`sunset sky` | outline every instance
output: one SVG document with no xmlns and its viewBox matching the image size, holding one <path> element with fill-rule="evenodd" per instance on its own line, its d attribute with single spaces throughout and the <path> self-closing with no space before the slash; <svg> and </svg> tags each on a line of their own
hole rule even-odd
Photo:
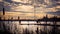
<svg viewBox="0 0 60 34">
<path fill-rule="evenodd" d="M 60 0 L 3 0 L 5 1 L 1 0 L 0 1 L 0 14 L 2 17 L 2 13 L 3 9 L 2 11 L 3 5 L 5 9 L 5 17 L 9 17 L 7 18 L 11 17 L 15 17 L 20 16 L 20 18 L 26 19 L 24 18 L 30 19 L 28 18 L 34 19 L 34 18 L 38 19 L 39 18 L 44 18 L 42 17 L 46 16 L 47 13 L 48 17 L 52 17 L 55 16 L 60 17 Z M 3 3 L 4 1 L 4 5 Z"/>
</svg>

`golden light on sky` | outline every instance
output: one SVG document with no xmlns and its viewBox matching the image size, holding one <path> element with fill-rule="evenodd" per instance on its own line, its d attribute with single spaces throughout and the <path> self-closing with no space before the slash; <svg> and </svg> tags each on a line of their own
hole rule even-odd
<svg viewBox="0 0 60 34">
<path fill-rule="evenodd" d="M 21 11 L 24 12 L 22 11 L 29 12 L 33 12 L 34 8 L 32 6 L 28 6 L 22 5 L 23 6 L 13 7 L 12 6 L 12 11 Z"/>
<path fill-rule="evenodd" d="M 2 0 L 0 0 L 1 3 Z"/>
<path fill-rule="evenodd" d="M 59 14 L 60 10 L 57 9 L 60 9 L 60 6 L 56 4 L 60 2 L 49 0 L 39 0 L 41 1 L 37 0 L 7 0 L 5 1 L 4 2 L 5 14 L 4 18 L 5 17 L 7 16 L 10 17 L 15 17 L 20 16 L 18 17 L 28 18 L 26 17 L 33 19 L 34 18 L 38 19 L 39 18 L 43 18 L 43 17 L 47 15 L 45 14 L 47 14 L 49 18 L 54 16 L 55 14 L 58 18 L 59 16 Z M 2 11 L 0 11 L 0 15 L 2 16 Z M 0 7 L 0 9 L 1 9 L 1 8 Z"/>
</svg>

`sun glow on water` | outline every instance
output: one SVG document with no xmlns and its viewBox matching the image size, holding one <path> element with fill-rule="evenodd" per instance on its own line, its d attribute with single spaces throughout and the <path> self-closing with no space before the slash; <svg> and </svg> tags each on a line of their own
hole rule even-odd
<svg viewBox="0 0 60 34">
<path fill-rule="evenodd" d="M 37 22 L 35 21 L 21 21 L 21 24 L 35 24 Z"/>
</svg>

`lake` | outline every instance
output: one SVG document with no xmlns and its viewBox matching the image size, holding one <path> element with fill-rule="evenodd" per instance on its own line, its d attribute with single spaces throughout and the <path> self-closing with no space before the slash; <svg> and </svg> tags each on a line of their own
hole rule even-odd
<svg viewBox="0 0 60 34">
<path fill-rule="evenodd" d="M 44 22 L 42 21 L 38 23 L 35 21 L 20 21 L 22 22 L 18 21 L 0 21 L 0 30 L 5 31 L 7 31 L 13 34 L 52 34 L 54 32 L 59 31 L 56 33 L 59 33 L 60 31 L 60 27 L 56 27 L 58 26 L 54 27 L 56 26 L 51 26 L 55 24 L 52 22 Z M 60 25 L 60 22 L 56 22 L 56 25 Z M 46 26 L 47 25 L 41 25 L 42 24 L 50 24 Z M 39 25 L 37 24 L 41 24 Z M 55 28 L 55 29 L 54 30 L 54 28 Z M 52 31 L 53 30 L 55 31 Z"/>
</svg>

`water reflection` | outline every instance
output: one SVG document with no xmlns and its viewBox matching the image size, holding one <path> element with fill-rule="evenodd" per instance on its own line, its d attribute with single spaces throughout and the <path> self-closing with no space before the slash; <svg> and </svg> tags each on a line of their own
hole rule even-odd
<svg viewBox="0 0 60 34">
<path fill-rule="evenodd" d="M 0 21 L 0 29 L 2 30 L 6 30 L 12 33 L 13 34 L 51 34 L 51 32 L 49 31 L 51 31 L 53 27 L 52 26 L 48 26 L 38 25 L 20 25 L 20 22 L 18 21 Z M 35 24 L 33 23 L 37 24 L 36 23 L 35 21 L 30 22 L 32 21 L 27 22 L 29 21 L 21 21 L 21 24 Z M 47 24 L 52 24 L 53 24 L 53 22 L 47 22 Z M 40 22 L 40 24 L 46 24 L 45 22 Z M 58 27 L 58 28 L 60 32 L 60 27 Z M 60 23 L 59 21 L 58 23 Z M 4 25 L 4 26 L 3 27 L 3 25 Z M 4 29 L 4 27 L 5 27 L 5 28 Z"/>
</svg>

